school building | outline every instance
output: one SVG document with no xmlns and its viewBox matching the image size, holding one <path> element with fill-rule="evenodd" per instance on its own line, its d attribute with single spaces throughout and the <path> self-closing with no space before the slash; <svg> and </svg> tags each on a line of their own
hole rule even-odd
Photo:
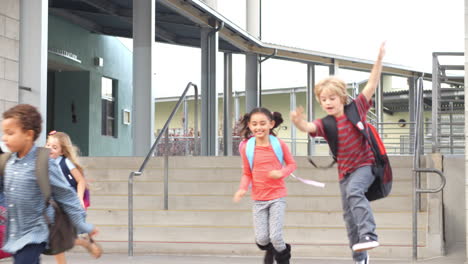
<svg viewBox="0 0 468 264">
<path fill-rule="evenodd" d="M 18 104 L 27 103 L 38 107 L 44 118 L 43 133 L 37 143 L 44 144 L 47 132 L 51 130 L 66 131 L 80 149 L 89 175 L 95 180 L 93 194 L 96 200 L 89 211 L 90 220 L 99 224 L 106 252 L 178 254 L 259 254 L 251 244 L 250 223 L 242 222 L 249 217 L 249 205 L 247 201 L 232 209 L 230 194 L 238 186 L 239 160 L 235 157 L 238 143 L 236 122 L 243 113 L 260 105 L 282 113 L 285 121 L 279 129 L 279 137 L 285 140 L 298 159 L 299 173 L 317 175 L 319 180 L 328 181 L 331 188 L 313 193 L 291 181 L 290 218 L 286 232 L 300 256 L 345 257 L 349 255 L 343 232 L 339 203 L 335 190 L 336 172 L 312 170 L 305 158 L 308 154 L 321 162 L 327 161 L 328 149 L 323 139 L 311 139 L 293 127 L 289 119 L 289 111 L 300 105 L 305 107 L 309 120 L 324 115 L 313 95 L 313 86 L 317 79 L 317 68 L 326 68 L 330 75 L 346 70 L 369 72 L 374 61 L 261 42 L 260 36 L 260 0 L 246 0 L 247 26 L 244 30 L 217 11 L 217 0 L 2 0 L 0 4 L 0 112 Z M 464 56 L 464 52 L 454 53 L 433 53 L 433 72 L 425 72 L 407 67 L 384 63 L 382 80 L 375 97 L 375 106 L 369 119 L 377 126 L 392 158 L 396 175 L 395 196 L 375 204 L 377 217 L 382 223 L 382 248 L 375 252 L 377 258 L 415 258 L 415 247 L 419 249 L 419 257 L 427 258 L 457 251 L 465 255 L 468 223 L 466 219 L 468 182 L 464 124 L 468 115 L 465 109 L 465 65 L 443 65 L 439 59 L 445 56 Z M 200 48 L 201 52 L 201 82 L 186 86 L 188 90 L 198 89 L 198 103 L 195 108 L 195 96 L 155 98 L 154 93 L 159 89 L 154 71 L 156 42 Z M 278 87 L 274 89 L 262 89 L 261 63 L 269 59 L 280 59 L 307 65 L 307 84 L 302 87 Z M 418 166 L 443 171 L 447 182 L 442 194 L 421 194 L 421 204 L 412 207 L 412 197 L 421 187 L 412 186 L 413 178 L 425 176 L 418 184 L 433 188 L 440 182 L 430 173 L 417 175 Z M 245 88 L 233 92 L 232 75 L 232 54 L 242 54 L 246 57 Z M 365 79 L 348 83 L 349 93 L 355 96 L 366 83 Z M 149 153 L 157 137 L 160 141 L 153 150 L 156 155 L 182 155 L 169 160 L 149 154 L 142 166 L 143 157 Z M 115 37 L 133 38 L 132 52 Z M 421 218 L 414 229 L 411 225 L 413 211 Z M 169 166 L 172 173 L 170 189 L 167 184 L 169 177 L 163 176 Z M 149 166 L 139 179 L 133 171 Z M 219 79 L 223 80 L 223 93 L 218 93 L 216 87 Z M 216 70 L 220 60 L 223 64 L 223 73 Z M 465 36 L 468 37 L 468 23 L 465 19 Z M 226 223 L 216 223 L 220 216 Z M 307 239 L 301 236 L 307 232 L 311 234 Z M 168 137 L 160 137 L 167 129 Z M 165 126 L 170 115 L 173 121 Z M 180 109 L 171 114 L 176 105 Z M 420 239 L 414 242 L 414 233 Z"/>
</svg>

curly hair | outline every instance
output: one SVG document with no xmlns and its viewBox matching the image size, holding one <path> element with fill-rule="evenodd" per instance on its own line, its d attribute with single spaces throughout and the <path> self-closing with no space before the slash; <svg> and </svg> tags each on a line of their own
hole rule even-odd
<svg viewBox="0 0 468 264">
<path fill-rule="evenodd" d="M 3 119 L 13 118 L 17 119 L 23 131 L 32 130 L 34 133 L 34 142 L 38 138 L 42 130 L 41 126 L 42 122 L 42 118 L 37 108 L 31 105 L 27 104 L 19 104 L 9 109 L 3 113 Z"/>
</svg>

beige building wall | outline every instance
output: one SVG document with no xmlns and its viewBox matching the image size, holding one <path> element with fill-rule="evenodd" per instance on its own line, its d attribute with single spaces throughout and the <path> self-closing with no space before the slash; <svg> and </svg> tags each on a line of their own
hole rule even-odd
<svg viewBox="0 0 468 264">
<path fill-rule="evenodd" d="M 282 114 L 284 121 L 279 128 L 276 129 L 277 135 L 287 143 L 291 147 L 292 124 L 289 117 L 290 107 L 290 93 L 284 93 L 282 94 L 267 94 L 262 96 L 262 105 L 272 111 L 276 111 Z M 383 139 L 389 153 L 400 153 L 401 149 L 401 142 L 410 142 L 408 137 L 410 126 L 401 127 L 397 124 L 385 124 Z M 171 102 L 158 102 L 155 107 L 156 111 L 155 122 L 155 135 L 157 136 L 170 114 L 176 103 L 176 100 Z M 184 123 L 184 119 L 183 106 L 181 105 L 169 127 L 170 133 L 181 134 Z M 307 134 L 296 129 L 296 155 L 302 156 L 307 155 Z M 409 113 L 405 112 L 397 112 L 392 115 L 384 114 L 384 122 L 393 123 L 397 123 L 401 118 L 409 122 Z M 223 133 L 223 101 L 221 97 L 218 101 L 218 121 L 219 127 L 217 136 L 222 137 Z M 188 107 L 188 128 L 193 130 L 194 124 L 194 104 L 193 100 L 189 100 Z M 296 106 L 306 106 L 306 92 L 298 92 L 296 95 Z M 324 143 L 316 145 L 316 151 L 317 155 L 328 155 L 328 145 Z M 314 110 L 316 118 L 324 117 L 325 113 L 317 102 Z M 234 118 L 234 122 L 244 115 L 245 104 L 244 97 L 240 97 L 240 116 Z M 425 119 L 430 120 L 430 112 L 424 113 Z"/>
<path fill-rule="evenodd" d="M 20 19 L 20 0 L 1 0 L 0 9 L 0 113 L 18 103 L 19 87 L 19 53 Z"/>
</svg>

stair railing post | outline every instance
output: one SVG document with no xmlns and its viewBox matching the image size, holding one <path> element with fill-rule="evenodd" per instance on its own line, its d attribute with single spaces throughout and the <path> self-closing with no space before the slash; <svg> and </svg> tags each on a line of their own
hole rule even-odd
<svg viewBox="0 0 468 264">
<path fill-rule="evenodd" d="M 165 142 L 164 161 L 164 210 L 168 210 L 168 191 L 169 171 L 168 173 L 169 167 L 169 161 L 168 163 L 169 155 L 169 149 L 170 151 L 169 144 L 169 136 L 168 129 L 169 131 L 168 127 L 165 131 Z"/>
<path fill-rule="evenodd" d="M 423 105 L 423 78 L 419 77 L 416 93 L 416 105 L 415 138 L 414 142 L 415 146 L 415 151 L 413 161 L 413 205 L 412 212 L 413 210 L 412 236 L 413 240 L 412 249 L 412 255 L 414 263 L 418 259 L 417 244 L 418 244 L 417 229 L 418 224 L 417 220 L 418 212 L 420 208 L 420 194 L 425 193 L 436 193 L 441 191 L 444 187 L 446 183 L 446 178 L 442 171 L 436 169 L 426 168 L 421 168 L 420 157 L 424 152 L 423 143 L 424 145 L 424 135 L 421 130 L 424 128 L 423 115 L 424 108 Z M 431 189 L 422 189 L 420 186 L 420 177 L 421 173 L 433 173 L 438 174 L 441 180 L 441 183 L 439 187 Z"/>
<path fill-rule="evenodd" d="M 179 99 L 170 115 L 145 158 L 138 171 L 130 173 L 128 181 L 128 231 L 129 235 L 128 240 L 128 255 L 133 257 L 133 235 L 134 231 L 133 220 L 133 194 L 134 176 L 141 176 L 150 158 L 154 153 L 154 151 L 158 145 L 159 141 L 164 133 L 166 133 L 166 143 L 168 139 L 168 126 L 186 95 L 190 87 L 193 87 L 195 90 L 195 112 L 198 113 L 198 89 L 196 85 L 190 82 L 189 82 L 186 87 L 183 93 Z M 165 176 L 166 183 L 165 184 L 165 208 L 169 207 L 168 206 L 168 171 Z M 198 131 L 198 117 L 196 113 L 195 118 L 195 138 L 197 137 Z M 165 166 L 166 170 L 168 169 L 168 165 Z M 168 161 L 165 162 L 168 164 Z"/>
</svg>

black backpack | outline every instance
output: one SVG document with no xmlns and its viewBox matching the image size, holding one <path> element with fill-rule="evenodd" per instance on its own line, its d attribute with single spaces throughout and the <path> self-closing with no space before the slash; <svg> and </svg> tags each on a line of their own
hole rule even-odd
<svg viewBox="0 0 468 264">
<path fill-rule="evenodd" d="M 345 105 L 344 110 L 345 114 L 350 122 L 356 127 L 367 140 L 374 154 L 375 159 L 375 163 L 372 168 L 375 179 L 371 186 L 369 188 L 365 195 L 368 200 L 372 201 L 386 197 L 390 194 L 392 187 L 392 181 L 393 179 L 391 166 L 383 143 L 378 132 L 373 125 L 361 120 L 357 107 L 354 101 L 349 104 Z M 329 115 L 322 119 L 325 135 L 334 159 L 336 163 L 336 158 L 338 151 L 338 131 L 336 121 L 333 116 Z"/>
<path fill-rule="evenodd" d="M 40 147 L 37 147 L 37 153 L 36 166 L 35 171 L 37 182 L 44 197 L 46 205 L 50 205 L 54 208 L 54 222 L 52 223 L 46 212 L 48 206 L 46 206 L 43 213 L 49 228 L 49 243 L 43 254 L 50 255 L 55 255 L 66 251 L 73 248 L 77 233 L 76 229 L 66 213 L 51 197 L 51 186 L 50 186 L 48 165 L 49 159 L 49 149 Z M 6 164 L 12 153 L 5 153 L 0 155 L 0 179 L 3 186 L 3 175 Z"/>
</svg>

